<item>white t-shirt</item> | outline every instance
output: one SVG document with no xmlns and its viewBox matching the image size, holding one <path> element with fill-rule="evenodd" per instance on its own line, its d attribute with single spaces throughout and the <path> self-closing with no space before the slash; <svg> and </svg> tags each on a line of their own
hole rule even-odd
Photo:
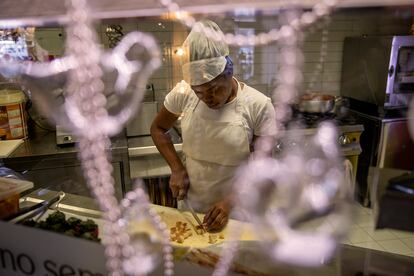
<svg viewBox="0 0 414 276">
<path fill-rule="evenodd" d="M 240 83 L 237 95 L 243 106 L 242 115 L 248 127 L 247 130 L 250 144 L 253 136 L 272 136 L 276 134 L 275 113 L 274 108 L 269 97 L 249 86 L 241 84 L 244 88 L 240 89 Z M 165 98 L 164 103 L 165 108 L 170 112 L 179 115 L 186 116 L 183 113 L 194 101 L 198 99 L 188 83 L 181 81 L 169 92 Z M 236 98 L 218 110 L 208 108 L 208 106 L 201 101 L 199 103 L 196 110 L 203 118 L 220 121 L 230 121 L 229 114 L 233 114 L 228 111 L 234 109 L 235 102 Z"/>
</svg>

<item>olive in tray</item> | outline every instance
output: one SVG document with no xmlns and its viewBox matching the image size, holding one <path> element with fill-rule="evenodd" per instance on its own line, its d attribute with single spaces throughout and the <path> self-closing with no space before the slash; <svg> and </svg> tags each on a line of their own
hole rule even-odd
<svg viewBox="0 0 414 276">
<path fill-rule="evenodd" d="M 56 211 L 48 216 L 46 219 L 39 222 L 37 222 L 31 219 L 24 222 L 23 225 L 29 226 L 61 233 L 71 236 L 83 238 L 93 241 L 99 242 L 101 240 L 97 237 L 99 236 L 99 231 L 98 226 L 93 220 L 89 219 L 85 221 L 74 217 L 66 218 L 65 214 L 59 211 Z"/>
</svg>

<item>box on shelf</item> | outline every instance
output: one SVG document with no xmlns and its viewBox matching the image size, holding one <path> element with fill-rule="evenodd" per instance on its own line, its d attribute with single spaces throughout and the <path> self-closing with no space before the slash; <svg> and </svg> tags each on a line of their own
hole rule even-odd
<svg viewBox="0 0 414 276">
<path fill-rule="evenodd" d="M 26 109 L 25 107 L 26 103 L 26 99 L 25 95 L 21 89 L 15 84 L 0 84 L 0 136 L 1 140 L 8 140 L 24 138 L 28 138 L 27 118 Z"/>
<path fill-rule="evenodd" d="M 19 211 L 19 205 L 20 193 L 29 189 L 33 188 L 33 183 L 28 181 L 2 177 L 0 177 L 0 219 L 7 217 Z"/>
</svg>

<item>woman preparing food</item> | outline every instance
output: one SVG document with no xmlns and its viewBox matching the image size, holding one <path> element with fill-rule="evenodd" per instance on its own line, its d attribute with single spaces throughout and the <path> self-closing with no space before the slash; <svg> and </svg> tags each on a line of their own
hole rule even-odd
<svg viewBox="0 0 414 276">
<path fill-rule="evenodd" d="M 227 223 L 232 206 L 232 185 L 238 186 L 232 180 L 238 167 L 248 159 L 259 143 L 262 149 L 267 148 L 264 153 L 269 153 L 273 145 L 273 137 L 275 133 L 275 112 L 270 99 L 260 92 L 233 78 L 233 64 L 230 58 L 228 45 L 223 41 L 217 41 L 209 38 L 201 31 L 201 27 L 222 33 L 216 22 L 206 21 L 197 22 L 183 44 L 184 54 L 184 59 L 182 68 L 184 81 L 180 82 L 166 97 L 163 106 L 151 125 L 151 133 L 154 143 L 167 162 L 171 169 L 170 186 L 173 196 L 179 200 L 187 197 L 196 211 L 206 213 L 203 221 L 208 231 L 221 230 Z M 167 132 L 180 117 L 183 142 L 184 162 L 178 156 Z"/>
</svg>

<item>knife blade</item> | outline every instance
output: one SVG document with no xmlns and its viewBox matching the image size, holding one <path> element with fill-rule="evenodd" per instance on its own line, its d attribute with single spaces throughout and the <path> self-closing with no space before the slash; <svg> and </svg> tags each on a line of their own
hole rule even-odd
<svg viewBox="0 0 414 276">
<path fill-rule="evenodd" d="M 186 207 L 190 212 L 200 227 L 206 232 L 207 232 L 207 231 L 199 218 L 195 212 L 187 198 L 186 198 L 182 200 Z"/>
</svg>

